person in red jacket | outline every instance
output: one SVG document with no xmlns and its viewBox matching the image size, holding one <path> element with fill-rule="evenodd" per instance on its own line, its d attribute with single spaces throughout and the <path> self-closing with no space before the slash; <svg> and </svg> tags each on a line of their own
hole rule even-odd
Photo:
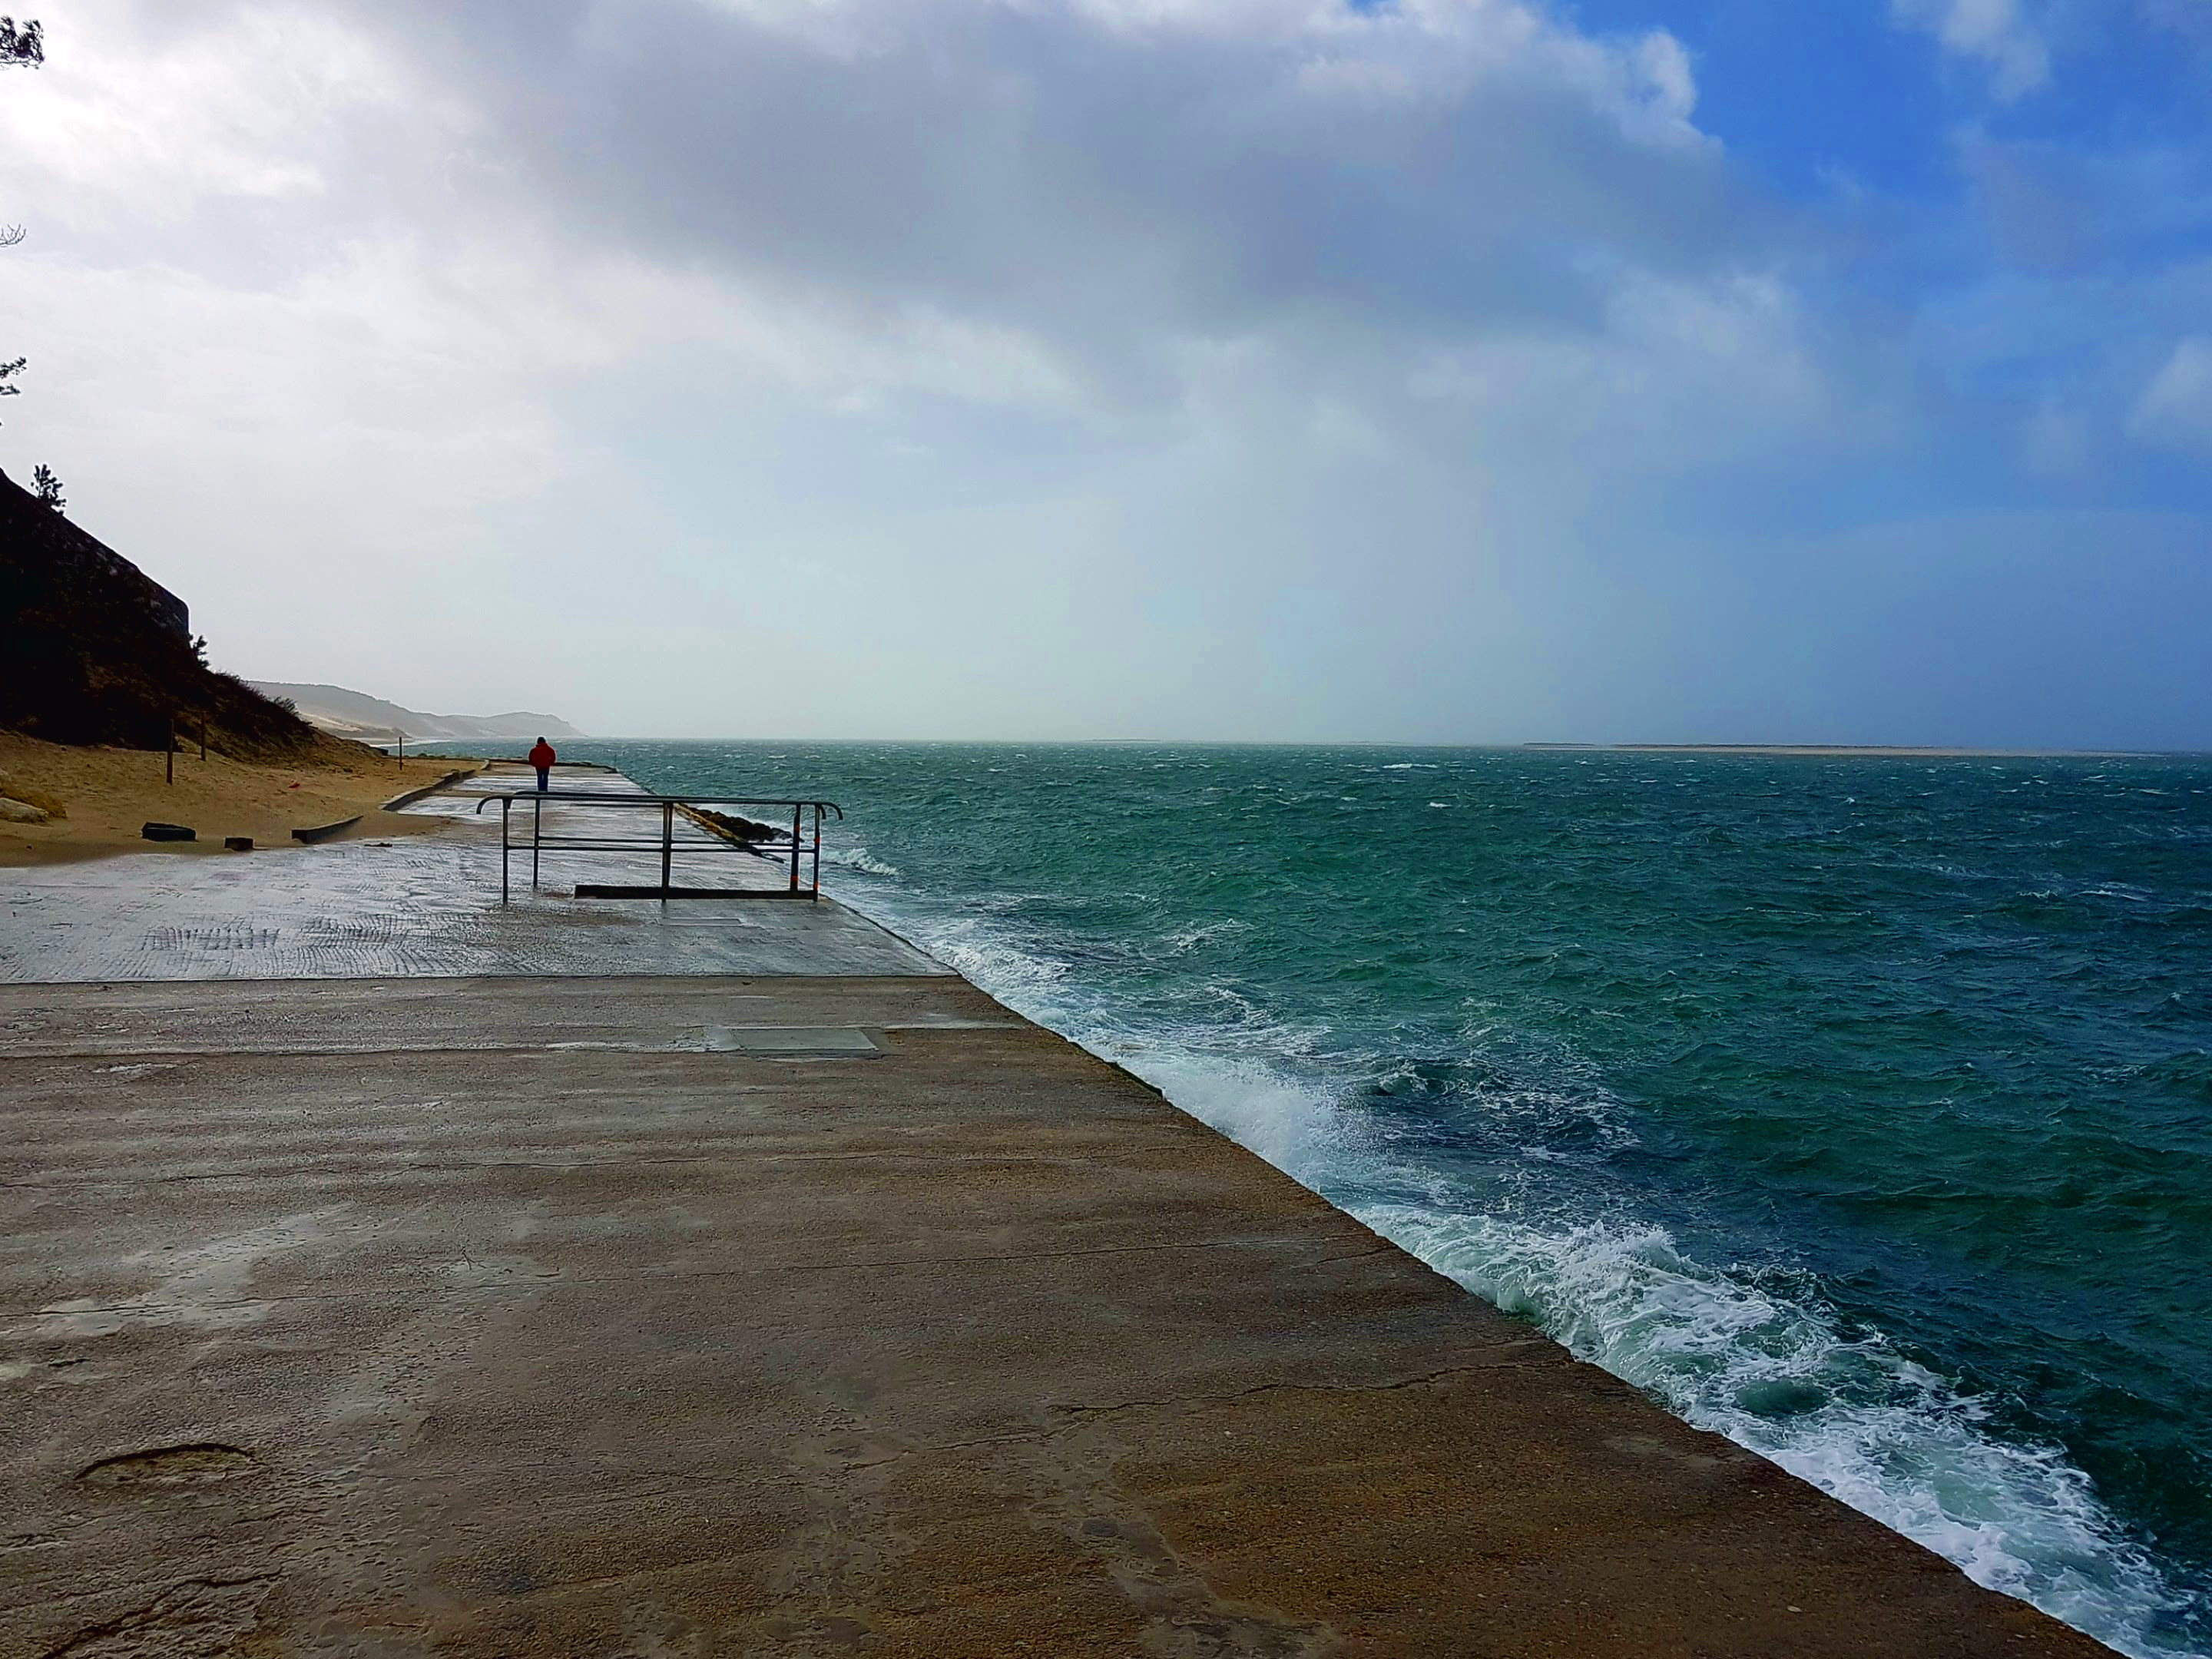
<svg viewBox="0 0 2212 1659">
<path fill-rule="evenodd" d="M 539 736 L 527 755 L 528 763 L 536 769 L 538 790 L 542 793 L 548 790 L 550 768 L 556 763 L 556 753 L 543 737 Z"/>
</svg>

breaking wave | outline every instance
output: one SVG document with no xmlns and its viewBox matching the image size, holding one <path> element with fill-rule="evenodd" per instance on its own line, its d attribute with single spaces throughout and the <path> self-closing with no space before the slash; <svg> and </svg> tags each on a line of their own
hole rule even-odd
<svg viewBox="0 0 2212 1659">
<path fill-rule="evenodd" d="M 1717 1267 L 1685 1255 L 1664 1228 L 1545 1206 L 1509 1176 L 1504 1190 L 1460 1190 L 1453 1180 L 1395 1154 L 1360 1104 L 1364 1084 L 1394 1073 L 1389 1056 L 1340 1057 L 1335 1077 L 1281 1062 L 1313 1053 L 1314 1028 L 1247 1021 L 1228 1050 L 1217 1030 L 1148 1026 L 1048 950 L 1030 948 L 994 918 L 953 914 L 887 890 L 860 901 L 1002 1001 L 1137 1073 L 1174 1102 L 1476 1294 L 1534 1322 L 1578 1356 L 1632 1383 L 1691 1424 L 1722 1434 L 1949 1559 L 1980 1584 L 2027 1601 L 2136 1659 L 2202 1659 L 2160 1638 L 2190 1604 L 2099 1503 L 2087 1477 L 2054 1447 L 2010 1443 L 1991 1431 L 1982 1404 L 1870 1332 L 1850 1332 L 1808 1274 L 1753 1264 Z M 1498 1103 L 1500 1115 L 1604 1117 L 1602 1103 L 1538 1098 Z"/>
<path fill-rule="evenodd" d="M 831 843 L 824 846 L 822 854 L 823 862 L 872 875 L 889 878 L 898 878 L 902 872 L 898 868 L 872 855 L 865 846 L 856 843 L 842 845 Z"/>
</svg>

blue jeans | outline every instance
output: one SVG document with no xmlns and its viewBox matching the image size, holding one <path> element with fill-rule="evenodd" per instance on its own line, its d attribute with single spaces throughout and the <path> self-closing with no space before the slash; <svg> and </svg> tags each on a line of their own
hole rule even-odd
<svg viewBox="0 0 2212 1659">
<path fill-rule="evenodd" d="M 542 793 L 546 792 L 549 787 L 550 768 L 544 767 L 536 768 L 538 781 L 538 790 Z"/>
</svg>

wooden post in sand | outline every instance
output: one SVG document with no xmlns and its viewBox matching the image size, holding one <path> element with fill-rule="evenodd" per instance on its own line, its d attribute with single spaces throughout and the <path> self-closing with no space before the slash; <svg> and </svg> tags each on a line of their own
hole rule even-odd
<svg viewBox="0 0 2212 1659">
<path fill-rule="evenodd" d="M 175 746 L 174 718 L 173 714 L 168 719 L 167 733 L 165 744 L 165 783 L 173 785 L 173 756 Z"/>
<path fill-rule="evenodd" d="M 199 738 L 200 759 L 204 763 L 207 757 L 207 726 L 205 716 L 202 715 L 199 724 Z"/>
</svg>

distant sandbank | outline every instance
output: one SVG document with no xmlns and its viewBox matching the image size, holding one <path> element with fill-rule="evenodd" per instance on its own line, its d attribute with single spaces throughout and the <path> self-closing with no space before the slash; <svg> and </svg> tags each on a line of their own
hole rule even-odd
<svg viewBox="0 0 2212 1659">
<path fill-rule="evenodd" d="M 2149 751 L 2126 751 L 1857 744 L 1597 743 L 1532 742 L 1519 745 L 1524 750 L 1547 751 L 1697 754 L 1852 757 L 1958 758 L 2136 758 Z"/>
</svg>

